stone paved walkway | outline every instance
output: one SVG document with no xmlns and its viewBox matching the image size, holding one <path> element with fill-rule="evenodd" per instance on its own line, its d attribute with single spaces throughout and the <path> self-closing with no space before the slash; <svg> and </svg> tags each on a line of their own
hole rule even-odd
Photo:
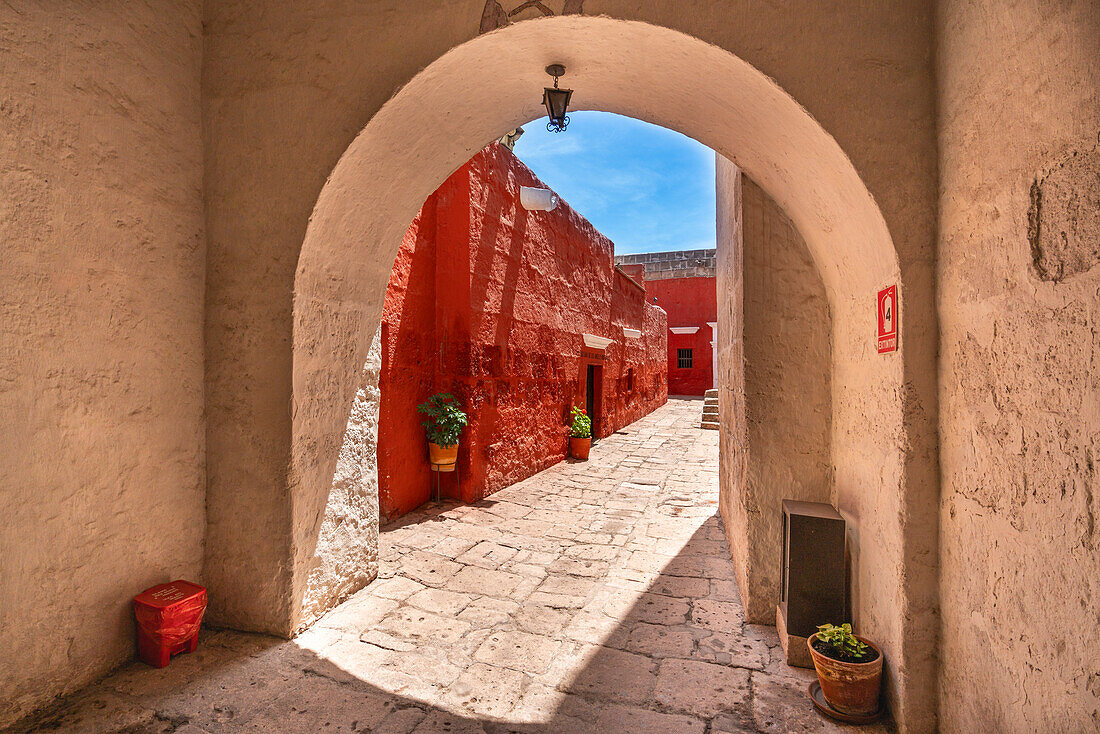
<svg viewBox="0 0 1100 734">
<path fill-rule="evenodd" d="M 813 674 L 783 665 L 774 628 L 745 624 L 717 509 L 717 432 L 699 430 L 699 401 L 676 400 L 595 446 L 588 463 L 562 463 L 473 506 L 431 507 L 406 517 L 381 533 L 382 576 L 292 642 L 225 631 L 203 633 L 197 654 L 180 656 L 161 672 L 135 663 L 69 700 L 38 725 L 45 731 L 210 734 L 221 732 L 486 732 L 597 732 L 604 734 L 843 731 L 814 712 L 804 692 Z"/>
</svg>

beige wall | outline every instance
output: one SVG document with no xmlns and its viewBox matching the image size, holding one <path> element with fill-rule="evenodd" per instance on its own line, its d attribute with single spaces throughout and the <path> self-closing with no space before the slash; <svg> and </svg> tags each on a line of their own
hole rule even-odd
<svg viewBox="0 0 1100 734">
<path fill-rule="evenodd" d="M 718 262 L 718 347 L 722 369 L 718 375 L 721 428 L 720 506 L 748 621 L 773 625 L 779 596 L 783 498 L 830 502 L 832 488 L 830 465 L 830 320 L 826 293 L 805 244 L 783 211 L 730 161 L 718 155 L 716 163 Z"/>
<path fill-rule="evenodd" d="M 1100 10 L 1094 0 L 1054 3 L 1032 0 L 1011 4 L 946 0 L 940 3 L 938 57 L 941 152 L 939 299 L 942 333 L 940 381 L 943 494 L 941 508 L 942 578 L 941 713 L 944 731 L 1077 732 L 1100 730 L 1100 532 L 1095 525 L 1100 509 L 1100 265 Z M 1035 186 L 1042 208 L 1040 248 L 1033 254 L 1028 228 Z M 1075 210 L 1076 224 L 1064 216 L 1067 205 Z"/>
<path fill-rule="evenodd" d="M 754 510 L 746 490 L 750 459 L 746 412 L 745 385 L 743 248 L 742 205 L 745 177 L 735 164 L 721 156 L 716 156 L 716 235 L 717 335 L 718 368 L 715 376 L 719 397 L 720 434 L 719 509 L 730 548 L 735 575 L 743 600 L 760 593 L 750 575 L 751 557 L 749 553 L 750 515 Z"/>
<path fill-rule="evenodd" d="M 422 66 L 476 32 L 481 11 L 473 3 L 385 2 L 329 4 L 211 0 L 205 6 L 206 41 L 203 65 L 203 88 L 207 233 L 206 361 L 208 486 L 207 503 L 208 533 L 203 577 L 211 593 L 210 619 L 220 624 L 288 635 L 299 625 L 294 615 L 306 588 L 304 576 L 292 590 L 291 555 L 311 568 L 317 536 L 291 539 L 294 475 L 289 476 L 292 416 L 303 407 L 293 401 L 291 390 L 292 291 L 299 252 L 318 193 L 346 148 L 380 106 Z M 352 399 L 345 402 L 338 436 L 309 436 L 311 453 L 335 457 L 341 446 Z M 325 323 L 356 323 L 373 334 L 379 316 L 364 321 L 350 299 L 326 314 Z M 297 509 L 319 522 L 326 512 L 324 500 Z M 422 131 L 410 130 L 397 145 L 415 146 Z M 369 175 L 400 179 L 403 171 L 374 171 Z M 255 529 L 246 539 L 239 533 L 243 523 Z M 380 267 L 390 270 L 396 247 Z M 401 225 L 402 233 L 413 218 L 415 208 Z M 363 360 L 350 373 L 358 378 Z"/>
<path fill-rule="evenodd" d="M 742 594 L 748 620 L 774 625 L 780 587 L 783 498 L 830 503 L 833 489 L 830 456 L 831 436 L 830 337 L 831 327 L 828 302 L 823 284 L 805 244 L 790 220 L 768 195 L 748 178 L 744 178 L 742 199 L 744 311 L 744 358 L 746 417 L 749 460 L 744 492 L 749 511 L 758 515 L 742 545 L 753 572 L 748 575 L 752 582 Z"/>
<path fill-rule="evenodd" d="M 130 597 L 149 585 L 181 577 L 196 578 L 200 569 L 204 523 L 202 332 L 204 238 L 202 228 L 200 109 L 201 3 L 8 3 L 0 8 L 0 359 L 0 727 L 58 693 L 83 685 L 134 655 Z"/>
</svg>

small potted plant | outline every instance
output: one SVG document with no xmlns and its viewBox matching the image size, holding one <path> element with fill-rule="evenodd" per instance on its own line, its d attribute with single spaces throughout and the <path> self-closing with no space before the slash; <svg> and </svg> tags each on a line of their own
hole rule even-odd
<svg viewBox="0 0 1100 734">
<path fill-rule="evenodd" d="M 851 624 L 846 623 L 839 626 L 825 624 L 818 627 L 818 631 L 808 639 L 808 646 L 825 700 L 836 711 L 852 716 L 867 717 L 877 714 L 879 710 L 883 657 L 880 650 L 867 639 L 853 635 Z"/>
<path fill-rule="evenodd" d="M 438 393 L 417 407 L 417 411 L 428 416 L 423 422 L 429 444 L 430 463 L 438 465 L 454 465 L 457 460 L 459 436 L 467 423 L 467 416 L 454 396 L 448 393 Z"/>
<path fill-rule="evenodd" d="M 570 429 L 570 454 L 577 459 L 588 460 L 591 446 L 591 420 L 584 410 L 573 406 L 570 416 L 571 420 Z"/>
</svg>

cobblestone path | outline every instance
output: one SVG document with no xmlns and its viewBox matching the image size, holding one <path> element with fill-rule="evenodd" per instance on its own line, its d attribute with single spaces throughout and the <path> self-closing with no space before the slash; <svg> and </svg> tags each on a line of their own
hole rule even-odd
<svg viewBox="0 0 1100 734">
<path fill-rule="evenodd" d="M 38 726 L 48 731 L 200 734 L 222 732 L 486 732 L 598 732 L 604 734 L 843 731 L 814 712 L 804 691 L 813 674 L 783 665 L 774 628 L 745 624 L 717 506 L 717 432 L 698 429 L 699 401 L 671 400 L 666 406 L 599 443 L 586 463 L 561 463 L 474 506 L 430 506 L 381 531 L 382 576 L 293 641 L 222 631 L 203 633 L 198 653 L 177 657 L 161 672 L 136 663 L 67 700 Z"/>
</svg>

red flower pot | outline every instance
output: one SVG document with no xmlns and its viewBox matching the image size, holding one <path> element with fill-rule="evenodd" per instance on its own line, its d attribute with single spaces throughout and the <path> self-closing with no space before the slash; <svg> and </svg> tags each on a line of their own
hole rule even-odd
<svg viewBox="0 0 1100 734">
<path fill-rule="evenodd" d="M 570 453 L 574 458 L 582 460 L 588 460 L 591 446 L 591 437 L 582 438 L 570 436 L 569 440 L 570 444 Z"/>
</svg>

